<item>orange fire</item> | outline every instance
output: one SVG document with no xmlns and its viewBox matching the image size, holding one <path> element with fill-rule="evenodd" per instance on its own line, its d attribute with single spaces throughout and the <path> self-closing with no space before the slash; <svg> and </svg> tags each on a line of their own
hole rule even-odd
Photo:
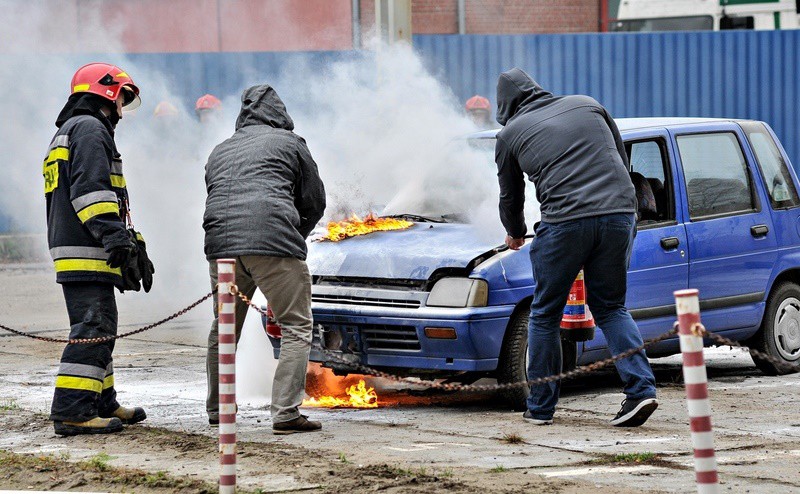
<svg viewBox="0 0 800 494">
<path fill-rule="evenodd" d="M 349 386 L 346 390 L 347 397 L 322 396 L 317 398 L 313 397 L 302 401 L 302 406 L 328 408 L 378 408 L 378 399 L 377 394 L 372 387 L 367 387 L 365 382 L 362 378 L 357 384 Z"/>
<path fill-rule="evenodd" d="M 327 228 L 327 234 L 320 240 L 326 240 L 337 242 L 350 237 L 364 235 L 379 231 L 403 230 L 412 226 L 413 222 L 401 219 L 379 217 L 370 212 L 363 220 L 355 214 L 345 220 L 337 222 L 329 222 Z"/>
</svg>

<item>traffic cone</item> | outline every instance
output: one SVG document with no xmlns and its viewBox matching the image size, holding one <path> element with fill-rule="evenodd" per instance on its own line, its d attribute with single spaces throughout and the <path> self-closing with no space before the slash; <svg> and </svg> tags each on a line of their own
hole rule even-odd
<svg viewBox="0 0 800 494">
<path fill-rule="evenodd" d="M 562 320 L 560 325 L 562 338 L 571 341 L 585 341 L 593 339 L 595 330 L 595 322 L 586 302 L 586 293 L 583 268 L 581 269 L 571 287 L 563 314 Z"/>
</svg>

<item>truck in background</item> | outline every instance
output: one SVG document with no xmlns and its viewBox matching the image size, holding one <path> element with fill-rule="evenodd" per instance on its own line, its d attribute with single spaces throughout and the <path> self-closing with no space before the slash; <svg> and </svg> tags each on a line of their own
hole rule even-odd
<svg viewBox="0 0 800 494">
<path fill-rule="evenodd" d="M 800 0 L 621 0 L 616 18 L 609 21 L 608 30 L 614 32 L 632 32 L 722 30 L 740 29 L 759 30 L 800 29 Z"/>
</svg>

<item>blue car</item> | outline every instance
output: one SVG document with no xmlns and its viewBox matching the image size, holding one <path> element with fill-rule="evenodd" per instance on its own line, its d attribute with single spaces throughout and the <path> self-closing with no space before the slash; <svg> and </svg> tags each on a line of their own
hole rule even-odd
<svg viewBox="0 0 800 494">
<path fill-rule="evenodd" d="M 673 291 L 692 287 L 700 290 L 702 318 L 707 329 L 745 343 L 785 362 L 800 362 L 800 201 L 796 174 L 775 134 L 764 122 L 739 120 L 658 118 L 616 120 L 626 144 L 637 194 L 650 206 L 641 209 L 629 272 L 627 304 L 646 340 L 670 330 L 676 318 Z M 341 361 L 356 362 L 399 375 L 467 382 L 490 376 L 503 383 L 526 380 L 527 326 L 534 284 L 529 258 L 530 239 L 519 252 L 497 246 L 502 237 L 486 241 L 470 224 L 451 217 L 421 217 L 406 215 L 415 224 L 407 230 L 375 233 L 338 242 L 311 242 L 308 261 L 313 277 L 313 311 L 318 341 L 341 358 L 330 362 L 320 351 L 312 351 L 311 359 L 343 375 L 354 371 Z M 564 340 L 564 368 L 587 364 L 610 356 L 601 330 L 591 340 L 577 343 Z M 648 349 L 649 357 L 679 353 L 679 341 L 673 337 Z M 524 409 L 527 389 L 518 388 L 504 392 L 503 398 L 515 409 Z M 493 148 L 496 130 L 469 135 L 468 142 Z M 754 356 L 755 364 L 768 375 L 786 372 L 784 368 Z"/>
</svg>

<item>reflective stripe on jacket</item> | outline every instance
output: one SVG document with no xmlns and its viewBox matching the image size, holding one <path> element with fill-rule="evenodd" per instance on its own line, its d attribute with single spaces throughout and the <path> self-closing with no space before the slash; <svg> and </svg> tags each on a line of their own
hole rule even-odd
<svg viewBox="0 0 800 494">
<path fill-rule="evenodd" d="M 43 163 L 44 187 L 48 227 L 48 241 L 57 276 L 57 282 L 90 281 L 106 282 L 121 286 L 122 279 L 120 269 L 107 266 L 108 253 L 112 248 L 131 243 L 124 219 L 127 213 L 127 194 L 121 163 L 111 132 L 96 116 L 80 115 L 71 118 L 63 124 L 53 139 Z"/>
</svg>

